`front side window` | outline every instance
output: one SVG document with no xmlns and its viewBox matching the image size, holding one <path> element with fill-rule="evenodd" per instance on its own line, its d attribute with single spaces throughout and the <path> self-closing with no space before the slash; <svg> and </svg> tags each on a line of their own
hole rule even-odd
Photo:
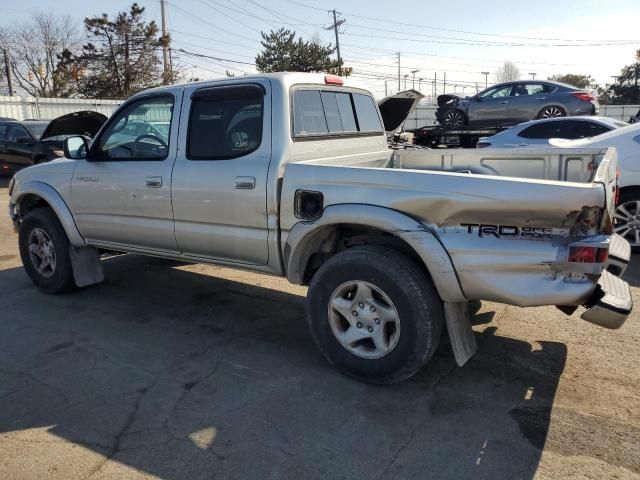
<svg viewBox="0 0 640 480">
<path fill-rule="evenodd" d="M 7 141 L 12 142 L 18 142 L 18 139 L 22 138 L 31 141 L 31 139 L 27 131 L 21 126 L 17 125 L 14 125 L 10 127 L 7 137 Z"/>
<path fill-rule="evenodd" d="M 254 151 L 261 145 L 262 135 L 264 90 L 259 85 L 243 85 L 241 86 L 217 87 L 196 92 L 192 98 L 191 110 L 188 130 L 187 157 L 192 160 L 221 160 L 241 157 Z"/>
<path fill-rule="evenodd" d="M 497 87 L 490 89 L 485 92 L 480 94 L 479 97 L 487 99 L 507 97 L 510 96 L 512 89 L 512 85 L 506 85 L 508 86 Z"/>
<path fill-rule="evenodd" d="M 540 139 L 559 138 L 561 127 L 555 122 L 545 122 L 533 125 L 523 130 L 519 135 L 520 137 L 532 139 Z"/>
<path fill-rule="evenodd" d="M 8 127 L 9 127 L 8 125 L 4 124 L 5 125 L 0 125 L 0 140 L 7 140 Z"/>
<path fill-rule="evenodd" d="M 169 148 L 169 128 L 157 128 L 156 123 L 170 125 L 172 117 L 174 101 L 173 96 L 163 96 L 150 98 L 137 101 L 128 106 L 116 116 L 100 139 L 97 151 L 98 159 L 107 160 L 162 160 L 167 157 Z"/>
</svg>

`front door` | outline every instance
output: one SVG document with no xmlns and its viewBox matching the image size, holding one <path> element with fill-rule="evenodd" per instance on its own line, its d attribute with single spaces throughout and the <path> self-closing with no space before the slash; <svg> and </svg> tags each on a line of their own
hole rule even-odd
<svg viewBox="0 0 640 480">
<path fill-rule="evenodd" d="M 483 125 L 508 123 L 510 120 L 510 97 L 513 86 L 510 84 L 495 87 L 485 91 L 474 97 L 470 100 L 468 110 L 468 119 L 470 124 Z"/>
<path fill-rule="evenodd" d="M 268 260 L 268 231 L 266 201 L 268 172 L 271 153 L 271 103 L 269 81 L 253 81 L 241 84 L 236 81 L 227 85 L 212 87 L 191 86 L 185 89 L 182 117 L 186 126 L 181 133 L 180 149 L 173 174 L 172 193 L 177 244 L 182 253 L 193 256 L 254 265 L 266 264 Z"/>
<path fill-rule="evenodd" d="M 182 88 L 178 87 L 168 92 L 147 95 L 129 102 L 116 112 L 91 146 L 86 160 L 80 160 L 73 175 L 71 196 L 76 222 L 81 234 L 92 243 L 132 247 L 171 252 L 177 251 L 173 223 L 173 215 L 171 203 L 171 174 L 177 151 L 178 125 L 182 93 Z"/>
</svg>

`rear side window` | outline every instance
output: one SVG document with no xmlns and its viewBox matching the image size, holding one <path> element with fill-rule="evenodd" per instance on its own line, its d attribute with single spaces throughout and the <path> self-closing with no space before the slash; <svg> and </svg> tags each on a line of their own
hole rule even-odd
<svg viewBox="0 0 640 480">
<path fill-rule="evenodd" d="M 187 158 L 194 160 L 220 160 L 240 157 L 248 154 L 259 148 L 262 138 L 264 90 L 259 85 L 242 85 L 199 90 L 193 96 L 188 130 L 187 151 Z"/>
<path fill-rule="evenodd" d="M 293 112 L 293 122 L 294 136 L 298 137 L 342 134 L 367 133 L 381 133 L 383 129 L 375 103 L 369 95 L 345 92 L 327 91 L 301 89 L 294 92 L 293 101 L 294 105 Z"/>
<path fill-rule="evenodd" d="M 576 121 L 575 124 L 575 139 L 591 137 L 605 133 L 611 130 L 611 129 L 600 124 L 595 123 L 587 121 Z"/>
</svg>

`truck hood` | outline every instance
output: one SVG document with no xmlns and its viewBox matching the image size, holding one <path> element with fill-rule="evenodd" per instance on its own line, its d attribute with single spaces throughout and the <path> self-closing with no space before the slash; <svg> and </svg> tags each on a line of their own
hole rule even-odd
<svg viewBox="0 0 640 480">
<path fill-rule="evenodd" d="M 83 135 L 93 137 L 107 120 L 106 116 L 98 112 L 92 111 L 80 111 L 64 115 L 52 120 L 46 128 L 41 137 L 42 140 L 56 136 Z"/>
<path fill-rule="evenodd" d="M 425 96 L 415 90 L 406 90 L 391 96 L 386 97 L 379 101 L 378 104 L 382 117 L 385 129 L 388 134 L 392 134 L 399 129 L 414 110 L 419 101 Z"/>
</svg>

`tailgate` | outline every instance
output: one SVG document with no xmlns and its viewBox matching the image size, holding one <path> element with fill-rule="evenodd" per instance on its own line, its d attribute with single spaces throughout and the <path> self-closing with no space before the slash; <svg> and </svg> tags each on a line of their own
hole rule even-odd
<svg viewBox="0 0 640 480">
<path fill-rule="evenodd" d="M 605 233 L 610 234 L 612 230 L 615 208 L 615 204 L 617 184 L 617 152 L 615 148 L 608 148 L 607 151 L 600 162 L 593 178 L 593 182 L 603 184 L 605 192 L 605 206 L 607 214 L 602 216 L 602 221 L 601 228 Z"/>
</svg>

